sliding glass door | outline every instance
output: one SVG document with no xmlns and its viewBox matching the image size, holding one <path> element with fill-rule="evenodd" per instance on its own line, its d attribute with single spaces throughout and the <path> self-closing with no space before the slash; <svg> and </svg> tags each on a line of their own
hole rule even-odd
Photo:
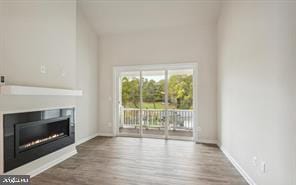
<svg viewBox="0 0 296 185">
<path fill-rule="evenodd" d="M 168 121 L 168 137 L 178 139 L 189 138 L 193 138 L 193 127 L 194 129 L 193 122 L 193 69 L 178 69 L 176 70 L 168 70 L 168 96 L 169 102 L 168 117 L 167 115 Z"/>
<path fill-rule="evenodd" d="M 165 75 L 165 70 L 159 70 L 157 71 L 142 71 L 142 99 L 141 103 L 142 113 L 142 127 L 143 133 L 142 131 L 144 137 L 161 137 L 161 138 L 165 137 L 166 123 L 165 125 L 166 119 L 166 114 L 165 91 L 165 86 L 166 82 Z"/>
<path fill-rule="evenodd" d="M 128 136 L 147 137 L 171 139 L 179 139 L 192 140 L 194 136 L 194 100 L 193 102 L 194 87 L 193 76 L 194 72 L 193 68 L 170 69 L 162 68 L 158 69 L 144 69 L 119 72 L 118 75 L 118 81 L 116 89 L 118 89 L 118 112 L 117 116 L 118 124 L 118 130 L 117 132 L 119 136 Z"/>
<path fill-rule="evenodd" d="M 141 90 L 140 86 L 141 82 L 140 77 L 140 72 L 136 71 L 132 71 L 130 72 L 124 72 L 120 74 L 119 81 L 120 82 L 119 87 L 119 92 L 120 90 L 119 97 L 119 113 L 120 111 L 119 118 L 119 134 L 123 135 L 140 136 L 141 130 L 141 114 L 140 110 L 141 106 L 140 100 L 141 96 Z"/>
</svg>

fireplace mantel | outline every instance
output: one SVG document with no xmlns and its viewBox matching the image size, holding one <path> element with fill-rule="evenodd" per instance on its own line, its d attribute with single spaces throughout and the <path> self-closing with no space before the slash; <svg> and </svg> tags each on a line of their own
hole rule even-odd
<svg viewBox="0 0 296 185">
<path fill-rule="evenodd" d="M 38 87 L 26 86 L 10 85 L 6 85 L 4 86 L 0 86 L 0 94 L 3 95 L 27 95 L 32 96 L 34 95 L 39 96 L 37 95 L 46 96 L 82 96 L 83 93 L 82 90 L 61 89 L 55 88 Z"/>
</svg>

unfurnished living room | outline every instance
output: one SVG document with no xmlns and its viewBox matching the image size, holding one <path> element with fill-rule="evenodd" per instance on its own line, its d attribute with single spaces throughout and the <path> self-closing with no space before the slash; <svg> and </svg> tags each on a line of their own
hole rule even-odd
<svg viewBox="0 0 296 185">
<path fill-rule="evenodd" d="M 296 185 L 296 0 L 0 0 L 0 184 L 41 185 Z"/>
</svg>

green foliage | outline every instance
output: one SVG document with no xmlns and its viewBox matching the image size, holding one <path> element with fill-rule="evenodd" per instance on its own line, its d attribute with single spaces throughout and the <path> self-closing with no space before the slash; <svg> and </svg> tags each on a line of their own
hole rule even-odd
<svg viewBox="0 0 296 185">
<path fill-rule="evenodd" d="M 168 81 L 168 90 L 169 104 L 169 108 L 186 109 L 192 109 L 192 100 L 193 94 L 192 79 L 192 75 L 171 75 Z M 164 109 L 165 107 L 164 103 L 165 99 L 165 80 L 160 80 L 157 82 L 154 80 L 143 79 L 143 84 L 142 93 L 143 103 L 142 108 L 153 109 Z M 134 78 L 130 79 L 126 77 L 122 77 L 122 103 L 124 107 L 129 108 L 140 108 L 140 78 Z"/>
<path fill-rule="evenodd" d="M 143 102 L 148 102 L 153 103 L 153 107 L 150 108 L 157 109 L 156 104 L 156 102 L 164 102 L 164 81 L 162 80 L 158 82 L 156 82 L 153 80 L 144 79 L 143 81 L 143 85 L 142 92 Z"/>
<path fill-rule="evenodd" d="M 193 86 L 192 81 L 192 75 L 174 75 L 169 78 L 169 88 L 168 92 L 169 96 L 169 102 L 175 104 L 176 104 L 177 109 L 192 109 Z"/>
<path fill-rule="evenodd" d="M 127 103 L 131 103 L 133 108 L 140 108 L 140 87 L 140 79 L 136 78 L 134 78 L 130 80 L 126 77 L 123 77 L 122 80 L 122 102 L 123 106 L 125 106 L 129 104 Z"/>
<path fill-rule="evenodd" d="M 142 109 L 165 109 L 165 103 L 163 102 L 143 102 L 142 107 Z M 133 103 L 126 103 L 128 104 L 124 105 L 125 108 L 136 108 Z M 168 107 L 170 109 L 176 109 L 176 105 L 174 104 L 170 104 L 169 102 Z"/>
</svg>

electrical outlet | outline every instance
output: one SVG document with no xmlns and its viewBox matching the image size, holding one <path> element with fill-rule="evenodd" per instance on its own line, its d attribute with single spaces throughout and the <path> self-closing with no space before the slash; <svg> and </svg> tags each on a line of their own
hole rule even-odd
<svg viewBox="0 0 296 185">
<path fill-rule="evenodd" d="M 61 76 L 64 77 L 68 74 L 67 73 L 65 69 L 63 68 L 61 71 Z"/>
<path fill-rule="evenodd" d="M 260 165 L 260 170 L 262 173 L 266 173 L 266 164 L 263 160 Z"/>
<path fill-rule="evenodd" d="M 5 85 L 5 76 L 4 75 L 2 76 L 1 74 L 0 79 L 0 86 L 3 85 Z"/>
<path fill-rule="evenodd" d="M 253 166 L 257 166 L 257 157 L 255 155 L 252 160 Z"/>
<path fill-rule="evenodd" d="M 41 65 L 40 67 L 40 71 L 42 74 L 46 74 L 47 73 L 46 66 L 45 65 Z"/>
</svg>

